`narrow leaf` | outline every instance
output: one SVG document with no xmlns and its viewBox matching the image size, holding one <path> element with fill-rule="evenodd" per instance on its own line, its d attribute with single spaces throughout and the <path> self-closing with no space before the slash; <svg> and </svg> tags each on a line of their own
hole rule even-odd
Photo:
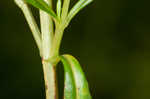
<svg viewBox="0 0 150 99">
<path fill-rule="evenodd" d="M 25 0 L 26 2 L 34 6 L 35 7 L 44 11 L 51 15 L 53 18 L 57 18 L 57 17 L 55 13 L 49 5 L 43 0 Z"/>
<path fill-rule="evenodd" d="M 70 20 L 83 8 L 93 1 L 94 0 L 79 0 L 71 10 L 68 15 L 68 21 L 72 21 Z"/>
<path fill-rule="evenodd" d="M 61 61 L 63 62 L 65 70 L 65 79 L 64 98 L 66 99 L 92 99 L 89 91 L 88 84 L 88 83 L 84 75 L 84 72 L 83 72 L 81 67 L 79 63 L 73 56 L 68 55 L 64 55 L 62 56 L 61 57 Z M 73 93 L 74 91 L 74 90 L 70 90 L 70 89 L 74 89 L 74 85 L 75 86 L 75 95 L 77 96 L 74 96 L 74 94 L 68 98 L 67 94 L 68 95 L 69 95 Z M 66 83 L 68 82 L 72 82 L 72 83 Z M 67 71 L 66 69 L 67 67 Z M 69 74 L 68 72 L 69 70 Z M 74 84 L 73 82 L 74 81 Z"/>
<path fill-rule="evenodd" d="M 57 0 L 57 14 L 60 19 L 61 13 L 61 0 Z"/>
</svg>

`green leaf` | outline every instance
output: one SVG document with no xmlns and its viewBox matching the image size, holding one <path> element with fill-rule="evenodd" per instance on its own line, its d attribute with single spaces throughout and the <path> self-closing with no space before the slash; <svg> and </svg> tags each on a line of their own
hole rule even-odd
<svg viewBox="0 0 150 99">
<path fill-rule="evenodd" d="M 84 75 L 84 72 L 83 72 L 81 67 L 79 63 L 73 56 L 69 55 L 64 55 L 60 57 L 61 61 L 63 62 L 65 75 L 65 80 L 64 95 L 64 99 L 92 99 L 92 98 L 89 91 L 88 84 L 88 83 Z"/>
<path fill-rule="evenodd" d="M 49 5 L 43 0 L 25 0 L 26 2 L 32 5 L 37 8 L 42 10 L 46 12 L 54 18 L 58 18 L 57 17 L 55 13 Z"/>
<path fill-rule="evenodd" d="M 63 61 L 64 67 L 64 72 L 65 70 L 64 74 L 65 72 L 64 76 L 65 74 L 64 80 L 65 78 L 64 82 L 65 80 L 64 87 L 64 99 L 76 99 L 76 88 L 75 90 L 76 85 L 75 87 L 74 77 L 69 63 L 66 59 L 66 58 L 62 56 L 61 59 L 62 63 Z"/>
<path fill-rule="evenodd" d="M 68 15 L 68 21 L 72 21 L 70 20 L 83 8 L 92 2 L 94 0 L 79 0 L 75 5 L 74 7 L 73 5 L 73 7 L 70 11 Z"/>
</svg>

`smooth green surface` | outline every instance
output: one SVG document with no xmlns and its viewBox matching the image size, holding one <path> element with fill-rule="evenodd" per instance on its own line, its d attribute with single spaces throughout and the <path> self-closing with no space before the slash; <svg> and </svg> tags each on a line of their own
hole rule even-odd
<svg viewBox="0 0 150 99">
<path fill-rule="evenodd" d="M 66 57 L 65 59 L 62 55 L 61 60 L 63 62 L 64 68 L 64 72 L 65 70 L 64 75 L 65 76 L 64 79 L 65 83 L 64 84 L 64 99 L 76 99 L 76 88 L 74 79 L 72 70 L 69 63 L 66 59 Z"/>
<path fill-rule="evenodd" d="M 65 79 L 64 96 L 65 99 L 92 99 L 89 91 L 88 83 L 85 77 L 84 72 L 83 72 L 81 67 L 79 63 L 73 56 L 69 55 L 64 55 L 60 57 L 62 62 L 63 62 L 65 75 Z"/>
<path fill-rule="evenodd" d="M 25 0 L 26 2 L 34 6 L 35 7 L 44 11 L 51 15 L 52 17 L 57 19 L 57 17 L 55 13 L 47 3 L 42 0 Z"/>
</svg>

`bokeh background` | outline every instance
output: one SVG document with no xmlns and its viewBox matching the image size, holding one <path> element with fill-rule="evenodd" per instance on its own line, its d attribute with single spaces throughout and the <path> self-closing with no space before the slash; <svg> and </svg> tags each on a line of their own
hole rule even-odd
<svg viewBox="0 0 150 99">
<path fill-rule="evenodd" d="M 62 43 L 61 49 L 61 53 L 68 53 L 76 56 L 82 65 L 87 78 L 89 82 L 91 92 L 94 99 L 150 99 L 150 11 L 149 0 L 93 0 L 95 1 L 79 13 L 71 22 L 70 26 L 66 29 Z M 0 3 L 0 99 L 45 99 L 44 84 L 42 67 L 40 58 L 38 52 L 37 48 L 31 34 L 30 30 L 22 13 L 20 9 L 15 5 L 13 0 L 1 0 Z M 32 8 L 35 16 L 38 21 L 38 13 L 37 9 Z M 61 78 L 58 80 L 62 80 Z"/>
</svg>

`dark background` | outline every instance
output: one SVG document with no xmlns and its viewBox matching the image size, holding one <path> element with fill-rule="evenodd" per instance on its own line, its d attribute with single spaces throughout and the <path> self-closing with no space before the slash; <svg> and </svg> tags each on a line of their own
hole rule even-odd
<svg viewBox="0 0 150 99">
<path fill-rule="evenodd" d="M 61 48 L 61 53 L 68 53 L 76 56 L 82 65 L 89 83 L 93 99 L 150 99 L 150 4 L 149 0 L 93 0 L 95 1 L 79 13 L 71 22 L 70 26 L 66 29 L 63 40 Z M 43 75 L 42 69 L 41 60 L 39 56 L 37 48 L 31 34 L 30 30 L 22 13 L 20 9 L 14 4 L 13 0 L 1 0 L 0 3 L 0 99 L 44 99 L 45 97 Z M 38 16 L 37 10 L 33 8 L 36 18 L 38 19 L 37 14 Z"/>
</svg>

